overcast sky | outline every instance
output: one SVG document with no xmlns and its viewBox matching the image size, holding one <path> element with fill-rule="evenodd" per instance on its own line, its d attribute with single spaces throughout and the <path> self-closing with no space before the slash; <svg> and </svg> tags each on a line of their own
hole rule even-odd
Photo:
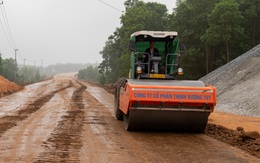
<svg viewBox="0 0 260 163">
<path fill-rule="evenodd" d="M 17 52 L 17 59 L 18 63 L 29 65 L 35 65 L 40 66 L 41 63 L 45 66 L 58 63 L 99 63 L 102 61 L 102 57 L 99 53 L 103 48 L 108 37 L 113 34 L 116 28 L 120 26 L 120 17 L 123 13 L 118 10 L 124 11 L 124 0 L 103 0 L 101 2 L 98 0 L 3 0 L 5 6 L 1 5 L 0 18 L 1 22 L 0 31 L 0 51 L 3 58 L 14 58 L 15 54 L 14 48 L 20 49 Z M 170 13 L 175 6 L 176 0 L 152 0 L 155 2 L 165 4 Z M 11 34 L 16 45 L 10 45 L 13 41 L 9 39 L 9 41 L 7 40 L 2 26 L 8 26 L 9 23 Z M 5 11 L 8 19 L 8 23 L 5 23 L 3 16 Z M 5 27 L 6 35 L 9 37 L 10 33 Z M 110 7 L 102 2 L 107 3 L 115 8 Z M 150 0 L 145 0 L 143 1 L 147 2 Z"/>
</svg>

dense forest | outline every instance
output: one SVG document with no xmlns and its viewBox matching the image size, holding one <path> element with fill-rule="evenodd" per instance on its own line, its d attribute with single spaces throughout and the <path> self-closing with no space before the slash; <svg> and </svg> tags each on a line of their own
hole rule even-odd
<svg viewBox="0 0 260 163">
<path fill-rule="evenodd" d="M 154 2 L 150 2 L 146 3 L 140 0 L 126 0 L 124 4 L 125 6 L 125 12 L 120 16 L 121 27 L 117 28 L 114 33 L 109 36 L 101 53 L 103 60 L 99 67 L 99 71 L 102 75 L 102 79 L 106 79 L 103 83 L 113 83 L 120 77 L 127 77 L 130 66 L 130 53 L 128 49 L 128 45 L 130 36 L 133 32 L 142 30 L 177 31 L 181 42 L 186 45 L 186 54 L 181 61 L 181 66 L 184 68 L 185 74 L 182 78 L 189 79 L 198 79 L 210 72 L 232 60 L 242 54 L 256 45 L 260 43 L 260 0 L 178 0 L 175 9 L 169 14 L 165 5 Z"/>
</svg>

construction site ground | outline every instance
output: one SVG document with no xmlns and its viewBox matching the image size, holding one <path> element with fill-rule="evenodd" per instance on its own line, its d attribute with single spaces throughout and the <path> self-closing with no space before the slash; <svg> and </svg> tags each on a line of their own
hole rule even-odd
<svg viewBox="0 0 260 163">
<path fill-rule="evenodd" d="M 189 133 L 159 132 L 129 132 L 124 129 L 123 122 L 115 119 L 113 114 L 114 96 L 102 88 L 90 83 L 77 80 L 73 74 L 59 74 L 49 80 L 25 86 L 24 89 L 16 93 L 0 98 L 0 162 L 96 162 L 187 162 L 260 162 L 260 147 L 256 140 L 250 138 L 241 137 L 241 127 L 246 131 L 256 131 L 260 132 L 260 119 L 233 115 L 220 112 L 214 112 L 209 118 L 209 123 L 204 133 L 199 134 Z M 240 131 L 237 131 L 237 127 L 240 127 Z"/>
</svg>

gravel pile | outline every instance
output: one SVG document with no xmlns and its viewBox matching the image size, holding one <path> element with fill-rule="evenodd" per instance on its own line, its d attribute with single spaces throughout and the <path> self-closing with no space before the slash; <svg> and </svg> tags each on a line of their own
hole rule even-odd
<svg viewBox="0 0 260 163">
<path fill-rule="evenodd" d="M 221 111 L 239 115 L 249 116 L 260 117 L 260 44 L 255 47 L 227 64 L 219 68 L 200 79 L 202 81 L 207 84 L 215 86 L 217 90 L 217 105 L 215 109 Z"/>
</svg>

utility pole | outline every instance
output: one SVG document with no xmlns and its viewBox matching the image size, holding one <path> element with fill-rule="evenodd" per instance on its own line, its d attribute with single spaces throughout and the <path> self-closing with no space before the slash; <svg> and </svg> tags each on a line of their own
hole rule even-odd
<svg viewBox="0 0 260 163">
<path fill-rule="evenodd" d="M 36 67 L 36 60 L 34 60 L 34 67 Z"/>
<path fill-rule="evenodd" d="M 24 64 L 23 69 L 24 69 L 23 76 L 23 82 L 27 81 L 26 80 L 26 70 L 25 63 L 26 59 L 24 57 L 23 62 L 23 66 Z"/>
<path fill-rule="evenodd" d="M 41 60 L 41 68 L 43 64 L 43 60 Z"/>
<path fill-rule="evenodd" d="M 15 61 L 17 64 L 17 51 L 20 49 L 14 49 L 15 53 Z"/>
<path fill-rule="evenodd" d="M 17 51 L 20 49 L 14 49 L 15 53 L 15 63 L 17 67 Z M 17 74 L 15 73 L 17 73 L 15 69 L 14 73 L 14 77 L 15 83 L 17 80 Z M 15 66 L 15 68 L 16 68 L 16 67 Z"/>
</svg>

